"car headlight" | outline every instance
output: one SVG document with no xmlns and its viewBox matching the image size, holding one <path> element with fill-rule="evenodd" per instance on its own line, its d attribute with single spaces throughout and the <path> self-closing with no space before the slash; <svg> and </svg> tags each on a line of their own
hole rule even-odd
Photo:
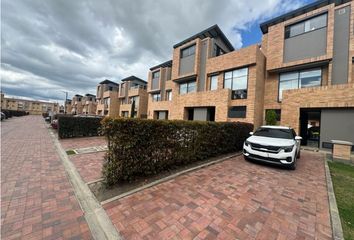
<svg viewBox="0 0 354 240">
<path fill-rule="evenodd" d="M 285 151 L 283 152 L 292 152 L 294 145 L 290 146 L 283 147 L 281 148 Z"/>
<path fill-rule="evenodd" d="M 245 146 L 247 146 L 248 147 L 250 143 L 246 140 L 245 142 Z"/>
</svg>

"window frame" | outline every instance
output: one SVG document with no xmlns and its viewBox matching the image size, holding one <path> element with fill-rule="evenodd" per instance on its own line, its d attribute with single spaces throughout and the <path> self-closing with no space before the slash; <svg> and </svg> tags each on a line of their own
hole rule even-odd
<svg viewBox="0 0 354 240">
<path fill-rule="evenodd" d="M 196 80 L 194 80 L 185 82 L 179 84 L 179 94 L 182 95 L 183 95 L 196 92 Z M 186 92 L 182 94 L 181 93 L 181 87 L 182 85 L 186 85 Z M 189 91 L 190 86 L 189 86 L 192 82 L 194 85 L 194 91 Z"/>
<path fill-rule="evenodd" d="M 166 94 L 165 99 L 167 101 L 172 101 L 172 90 L 166 90 Z"/>
<path fill-rule="evenodd" d="M 196 51 L 196 45 L 195 43 L 193 44 L 181 49 L 180 52 L 180 57 L 181 59 L 184 58 L 194 55 L 195 55 Z M 187 54 L 185 55 L 182 53 L 186 52 L 187 50 Z M 193 49 L 193 51 L 190 50 Z"/>
<path fill-rule="evenodd" d="M 152 72 L 151 88 L 151 90 L 154 90 L 159 89 L 160 73 L 161 75 L 160 70 L 155 70 L 157 71 Z M 157 82 L 157 88 L 153 88 L 154 84 L 154 80 L 155 82 L 157 79 L 158 84 Z M 154 75 L 158 73 L 158 76 L 154 76 Z"/>
<path fill-rule="evenodd" d="M 247 106 L 230 106 L 228 109 L 227 117 L 230 118 L 247 118 Z M 230 114 L 231 109 L 232 109 L 234 108 L 240 108 L 244 109 L 244 115 L 243 115 L 240 117 L 232 117 Z"/>
<path fill-rule="evenodd" d="M 218 89 L 218 75 L 212 75 L 210 76 L 209 85 L 209 91 L 213 91 Z M 212 89 L 212 79 L 215 78 L 216 78 L 216 84 L 215 89 Z"/>
<path fill-rule="evenodd" d="M 161 100 L 161 93 L 153 93 L 152 95 L 151 93 L 152 101 L 153 102 L 160 102 Z M 155 96 L 160 96 L 156 98 L 155 97 Z"/>
<path fill-rule="evenodd" d="M 224 71 L 223 76 L 223 87 L 225 90 L 225 82 L 226 78 L 225 77 L 226 73 L 231 73 L 231 78 L 226 79 L 228 80 L 231 79 L 231 88 L 228 88 L 233 92 L 236 91 L 245 90 L 243 89 L 237 89 L 233 90 L 233 81 L 234 77 L 233 76 L 233 72 L 238 70 L 247 69 L 247 75 L 242 75 L 234 78 L 240 78 L 246 76 L 246 97 L 244 98 L 233 98 L 233 93 L 232 93 L 231 98 L 233 100 L 242 99 L 246 99 L 248 98 L 248 94 L 249 74 L 249 67 L 247 66 L 245 67 L 237 68 L 226 71 Z"/>
<path fill-rule="evenodd" d="M 312 16 L 294 23 L 287 25 L 284 28 L 284 39 L 289 39 L 297 36 L 315 31 L 321 29 L 328 27 L 328 12 L 326 11 L 313 16 Z M 306 23 L 307 23 L 314 19 L 324 16 L 325 15 L 326 17 L 325 24 L 326 25 L 312 30 L 311 29 L 306 31 Z M 301 33 L 292 36 L 290 35 L 291 31 L 291 27 L 297 26 L 298 25 L 303 25 L 303 29 Z"/>
<path fill-rule="evenodd" d="M 323 67 L 318 67 L 314 68 L 308 68 L 295 71 L 283 72 L 278 74 L 278 93 L 277 100 L 280 104 L 282 101 L 282 99 L 280 99 L 280 85 L 281 81 L 280 79 L 282 74 L 283 74 L 297 73 L 297 88 L 292 88 L 295 89 L 310 88 L 308 87 L 299 87 L 301 86 L 300 83 L 301 79 L 300 76 L 301 72 L 310 71 L 320 70 L 321 75 L 320 84 L 317 86 L 311 86 L 314 87 L 318 87 L 322 86 L 323 80 Z M 284 89 L 287 90 L 292 90 L 290 89 Z M 288 79 L 287 81 L 289 81 Z"/>
</svg>

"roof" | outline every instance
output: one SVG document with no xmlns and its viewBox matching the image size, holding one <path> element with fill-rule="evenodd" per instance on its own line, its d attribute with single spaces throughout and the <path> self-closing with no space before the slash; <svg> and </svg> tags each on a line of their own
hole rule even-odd
<svg viewBox="0 0 354 240">
<path fill-rule="evenodd" d="M 158 65 L 154 66 L 155 67 L 150 68 L 150 72 L 151 71 L 155 70 L 159 68 L 172 67 L 172 60 L 168 60 L 170 61 L 167 61 Z"/>
<path fill-rule="evenodd" d="M 99 83 L 100 84 L 110 84 L 117 85 L 118 87 L 118 83 L 116 83 L 107 79 L 105 79 L 105 80 Z"/>
<path fill-rule="evenodd" d="M 347 2 L 350 2 L 352 0 L 319 0 L 292 11 L 272 19 L 260 24 L 260 27 L 263 33 L 263 34 L 268 33 L 268 29 L 269 27 L 285 21 L 290 19 L 301 15 L 312 11 L 319 8 L 329 5 L 333 3 L 337 6 L 338 5 L 343 4 Z"/>
<path fill-rule="evenodd" d="M 84 97 L 82 95 L 76 94 L 75 97 Z"/>
<path fill-rule="evenodd" d="M 133 76 L 130 76 L 121 80 L 122 82 L 131 81 L 139 81 L 143 83 L 148 83 L 146 81 L 141 79 L 137 77 L 132 75 Z"/>
<path fill-rule="evenodd" d="M 282 126 L 267 125 L 263 125 L 263 126 L 260 127 L 262 128 L 266 128 L 281 129 L 292 129 L 290 127 Z"/>
<path fill-rule="evenodd" d="M 176 48 L 185 44 L 193 40 L 198 38 L 203 39 L 207 37 L 215 38 L 216 37 L 220 37 L 227 47 L 232 51 L 234 50 L 234 48 L 230 42 L 221 30 L 217 24 L 216 24 L 212 26 L 180 42 L 174 45 L 173 47 Z"/>
<path fill-rule="evenodd" d="M 91 94 L 85 94 L 85 96 L 97 97 L 95 95 Z"/>
</svg>

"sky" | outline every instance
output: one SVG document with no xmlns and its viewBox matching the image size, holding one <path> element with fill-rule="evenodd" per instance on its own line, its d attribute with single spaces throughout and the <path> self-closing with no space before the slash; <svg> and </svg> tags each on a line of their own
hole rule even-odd
<svg viewBox="0 0 354 240">
<path fill-rule="evenodd" d="M 104 0 L 100 1 L 92 0 L 57 0 L 53 1 L 37 0 L 1 0 L 1 89 L 5 96 L 19 96 L 41 100 L 49 100 L 62 102 L 65 98 L 65 90 L 71 99 L 74 94 L 96 93 L 96 86 L 100 81 L 107 79 L 118 82 L 125 77 L 134 75 L 147 81 L 149 68 L 172 58 L 173 45 L 217 23 L 236 49 L 261 42 L 261 32 L 259 28 L 260 23 L 314 1 L 312 0 L 176 0 L 171 1 L 161 0 Z"/>
</svg>

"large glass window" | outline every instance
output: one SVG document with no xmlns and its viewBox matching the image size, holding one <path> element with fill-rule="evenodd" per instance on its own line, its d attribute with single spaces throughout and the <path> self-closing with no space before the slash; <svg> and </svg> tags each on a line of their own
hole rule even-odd
<svg viewBox="0 0 354 240">
<path fill-rule="evenodd" d="M 301 22 L 288 26 L 285 29 L 285 39 L 290 38 L 301 34 L 319 29 L 327 26 L 327 13 L 325 14 L 319 15 Z"/>
<path fill-rule="evenodd" d="M 196 91 L 195 87 L 196 83 L 195 81 L 189 81 L 191 82 L 187 82 L 180 84 L 180 95 L 183 95 L 189 93 L 194 92 Z"/>
<path fill-rule="evenodd" d="M 196 45 L 192 45 L 192 46 L 185 48 L 181 50 L 181 58 L 184 58 L 195 54 L 195 49 Z"/>
<path fill-rule="evenodd" d="M 155 71 L 157 72 L 153 72 L 152 75 L 152 84 L 151 88 L 152 90 L 159 89 L 159 83 L 160 75 L 160 71 Z"/>
<path fill-rule="evenodd" d="M 152 94 L 152 101 L 155 102 L 161 101 L 161 94 L 159 93 L 155 93 L 157 94 Z"/>
<path fill-rule="evenodd" d="M 217 88 L 217 84 L 218 76 L 216 75 L 212 76 L 210 78 L 210 85 L 209 89 L 212 90 L 216 90 Z"/>
<path fill-rule="evenodd" d="M 224 75 L 224 88 L 228 88 L 232 90 L 232 99 L 243 99 L 247 98 L 247 88 L 248 72 L 248 68 L 241 68 L 243 69 L 238 69 L 231 71 L 225 72 Z"/>
<path fill-rule="evenodd" d="M 282 99 L 282 90 L 295 89 L 309 87 L 319 86 L 321 85 L 322 73 L 321 69 L 308 69 L 310 70 L 305 70 L 293 72 L 284 73 L 280 74 L 279 79 L 279 101 L 283 100 Z"/>
</svg>

